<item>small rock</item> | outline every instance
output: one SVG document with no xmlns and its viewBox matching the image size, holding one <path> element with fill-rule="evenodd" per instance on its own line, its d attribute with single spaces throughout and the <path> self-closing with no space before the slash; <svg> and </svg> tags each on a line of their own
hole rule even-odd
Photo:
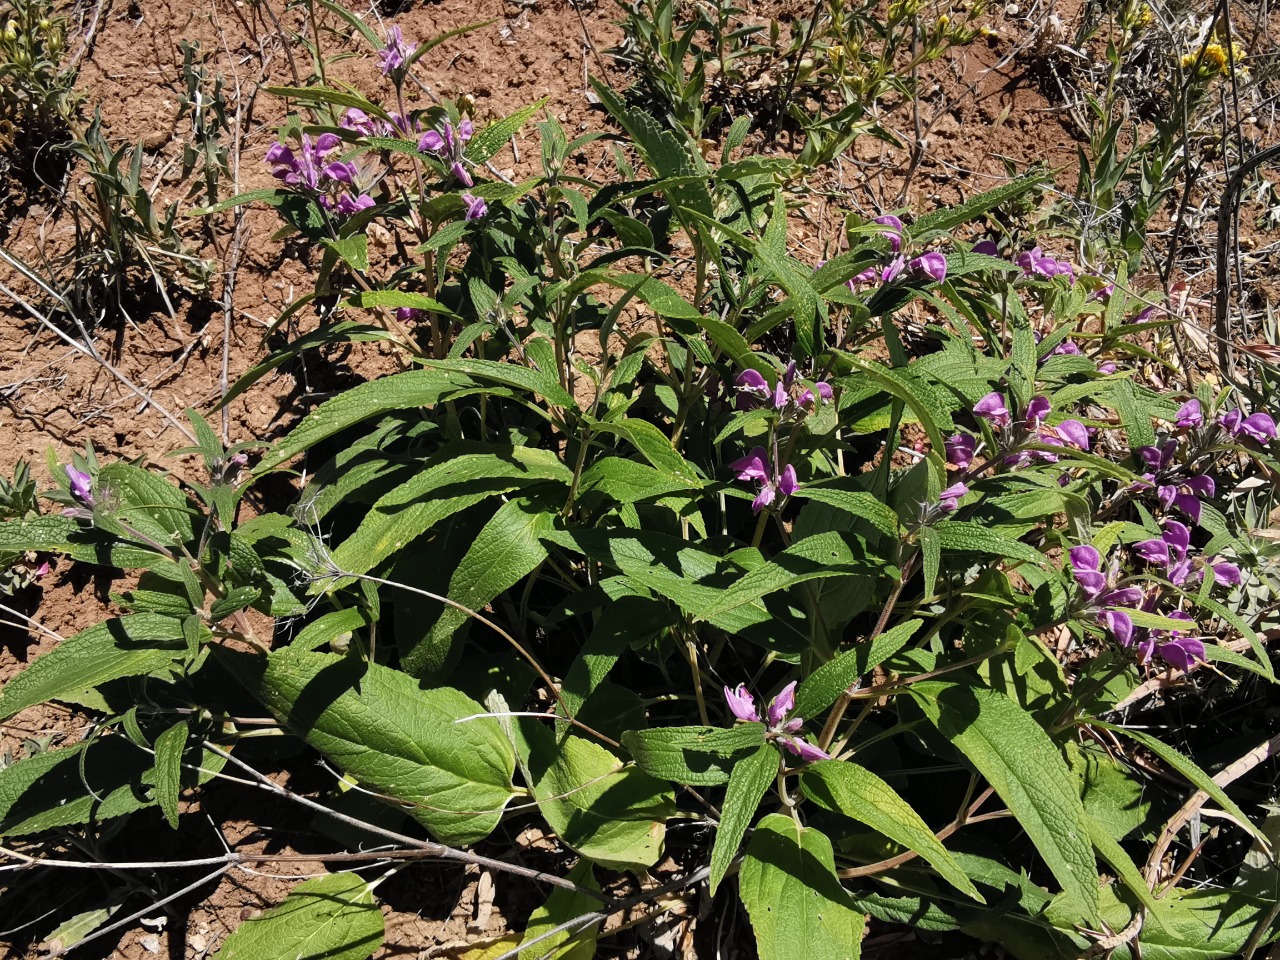
<svg viewBox="0 0 1280 960">
<path fill-rule="evenodd" d="M 138 942 L 141 947 L 150 954 L 158 954 L 161 948 L 159 938 L 155 935 L 148 935 L 140 938 Z"/>
</svg>

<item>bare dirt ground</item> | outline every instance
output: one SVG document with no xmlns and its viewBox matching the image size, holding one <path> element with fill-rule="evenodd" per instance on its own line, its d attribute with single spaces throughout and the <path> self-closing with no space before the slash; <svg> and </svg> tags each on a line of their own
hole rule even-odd
<svg viewBox="0 0 1280 960">
<path fill-rule="evenodd" d="M 314 281 L 316 254 L 271 239 L 279 224 L 273 211 L 249 208 L 240 223 L 232 213 L 185 223 L 185 234 L 222 272 L 207 297 L 179 297 L 172 317 L 158 304 L 115 329 L 97 331 L 97 350 L 117 370 L 75 351 L 8 301 L 0 302 L 0 474 L 26 458 L 45 487 L 48 448 L 63 462 L 88 443 L 105 459 L 136 458 L 185 476 L 192 463 L 165 455 L 189 442 L 163 411 L 180 421 L 183 408 L 210 412 L 227 386 L 264 355 L 263 332 Z M 794 241 L 816 261 L 838 240 L 840 219 L 849 208 L 871 215 L 901 206 L 918 213 L 961 200 L 1038 161 L 1059 169 L 1059 185 L 1073 184 L 1077 141 L 1062 105 L 1047 100 L 1034 76 L 1024 28 L 1002 16 L 991 19 L 999 33 L 955 50 L 929 68 L 918 101 L 890 105 L 881 118 L 903 146 L 863 137 L 843 160 L 815 178 L 824 193 L 798 216 Z M 102 0 L 99 28 L 81 68 L 79 86 L 115 141 L 143 139 L 147 150 L 144 180 L 159 179 L 161 197 L 180 199 L 186 187 L 170 175 L 184 132 L 176 120 L 181 80 L 180 40 L 197 41 L 210 56 L 209 72 L 221 74 L 241 135 L 235 187 L 240 191 L 273 185 L 261 157 L 285 118 L 282 102 L 259 87 L 292 84 L 313 70 L 308 50 L 279 38 L 310 34 L 305 8 L 273 0 Z M 587 98 L 585 76 L 602 72 L 620 89 L 628 82 L 604 52 L 619 41 L 618 10 L 607 2 L 575 8 L 565 0 L 440 0 L 382 13 L 416 40 L 480 20 L 495 22 L 475 33 L 448 41 L 419 63 L 418 74 L 438 97 L 471 97 L 480 121 L 503 116 L 541 98 L 569 131 L 599 129 L 607 121 Z M 140 859 L 219 854 L 223 842 L 239 850 L 299 855 L 294 859 L 226 872 L 150 916 L 83 949 L 79 956 L 201 958 L 212 953 L 243 918 L 280 901 L 296 878 L 325 872 L 322 862 L 302 858 L 327 848 L 297 811 L 258 792 L 209 791 L 175 835 L 154 812 L 140 816 L 116 853 Z M 389 934 L 380 956 L 440 956 L 520 928 L 537 902 L 504 879 L 447 865 L 415 864 L 379 887 Z M 354 347 L 282 367 L 212 418 L 230 442 L 273 439 L 335 390 L 394 368 L 394 361 L 375 347 Z M 38 629 L 5 612 L 0 630 L 0 684 L 63 638 L 100 621 L 120 584 L 62 563 L 17 601 Z M 108 873 L 76 892 L 47 880 L 26 885 L 10 874 L 0 913 L 0 938 L 15 956 L 39 954 L 39 944 L 74 894 L 86 909 L 121 885 Z M 74 243 L 70 225 L 51 212 L 48 194 L 36 187 L 11 184 L 0 243 L 30 262 L 55 257 Z M 83 736 L 90 720 L 70 710 L 39 706 L 0 726 L 0 751 L 20 751 L 25 740 L 56 736 L 65 744 Z M 539 839 L 516 829 L 492 842 L 492 855 L 555 866 Z M 337 62 L 330 74 L 373 95 L 391 93 L 368 55 Z M 532 175 L 539 147 L 530 128 L 494 161 L 509 176 Z M 617 955 L 698 956 L 679 936 L 619 942 Z M 277 776 L 300 790 L 318 790 L 331 783 L 325 771 L 281 757 Z M 873 941 L 864 948 L 872 956 L 927 956 L 921 945 Z M 195 870 L 165 877 L 149 894 L 159 900 L 202 876 Z M 331 17 L 321 40 L 327 54 L 354 48 Z M 785 151 L 799 145 L 756 143 L 756 149 Z M 303 330 L 315 320 L 302 314 L 293 322 Z M 93 9 L 67 11 L 87 23 Z M 144 403 L 122 377 L 153 399 Z"/>
</svg>

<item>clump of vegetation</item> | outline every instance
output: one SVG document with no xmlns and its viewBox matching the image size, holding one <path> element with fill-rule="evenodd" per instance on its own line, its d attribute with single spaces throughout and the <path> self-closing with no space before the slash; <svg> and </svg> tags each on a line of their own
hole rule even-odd
<svg viewBox="0 0 1280 960">
<path fill-rule="evenodd" d="M 62 139 L 75 116 L 81 99 L 74 91 L 75 71 L 62 66 L 66 50 L 67 19 L 56 12 L 51 0 L 5 0 L 0 5 L 0 150 L 26 152 L 43 148 Z"/>
<path fill-rule="evenodd" d="M 741 915 L 761 959 L 859 957 L 867 922 L 998 942 L 1020 960 L 1093 955 L 1248 957 L 1280 938 L 1262 777 L 1243 789 L 1275 749 L 1275 716 L 1257 709 L 1249 743 L 1235 742 L 1231 717 L 1182 718 L 1200 694 L 1272 689 L 1276 670 L 1262 631 L 1276 607 L 1274 567 L 1254 531 L 1280 463 L 1274 403 L 1226 386 L 1141 377 L 1165 317 L 1131 285 L 1128 234 L 1101 234 L 1098 257 L 1076 258 L 1035 242 L 1003 248 L 974 226 L 1032 208 L 1049 175 L 1033 170 L 948 208 L 847 213 L 825 260 L 813 262 L 788 243 L 789 214 L 808 160 L 739 154 L 748 124 L 725 99 L 726 144 L 705 149 L 718 114 L 701 112 L 709 62 L 740 70 L 755 41 L 714 17 L 681 34 L 671 20 L 633 41 L 660 50 L 678 110 L 662 116 L 595 83 L 614 143 L 588 176 L 567 176 L 566 161 L 607 134 L 570 135 L 538 103 L 482 126 L 460 100 L 416 106 L 405 93 L 412 68 L 447 36 L 420 43 L 322 2 L 370 44 L 391 91 L 384 99 L 324 83 L 267 89 L 293 111 L 261 158 L 276 186 L 207 205 L 204 215 L 257 202 L 278 211 L 283 231 L 320 254 L 315 283 L 279 319 L 315 312 L 316 329 L 279 348 L 229 389 L 224 404 L 291 357 L 332 344 L 379 341 L 407 367 L 330 397 L 276 442 L 226 446 L 197 411 L 187 411 L 202 475 L 183 483 L 140 464 L 79 459 L 54 472 L 61 512 L 0 524 L 0 544 L 135 571 L 114 615 L 43 654 L 0 692 L 0 720 L 47 700 L 79 704 L 98 718 L 94 736 L 0 769 L 0 835 L 19 858 L 109 859 L 107 844 L 75 844 L 80 831 L 152 808 L 176 831 L 189 793 L 254 787 L 363 831 L 334 874 L 298 885 L 283 904 L 232 932 L 223 953 L 373 955 L 384 939 L 375 887 L 418 857 L 474 864 L 547 893 L 508 955 L 593 956 L 639 909 L 692 924 L 708 956 Z M 334 775 L 330 789 L 308 796 L 269 777 L 246 742 L 268 735 L 317 754 Z M 491 176 L 489 164 L 519 130 L 537 123 L 540 169 L 518 183 Z M 278 512 L 241 509 L 255 483 L 299 470 L 305 481 L 294 505 Z M 531 826 L 556 842 L 543 870 L 511 862 L 501 835 Z M 790 109 L 820 31 L 805 25 L 779 109 Z M 700 48 L 701 79 L 678 73 L 704 33 L 739 46 Z M 230 849 L 211 866 L 224 872 L 274 855 Z M 136 151 L 122 197 L 139 196 Z M 392 239 L 372 254 L 374 226 Z"/>
</svg>

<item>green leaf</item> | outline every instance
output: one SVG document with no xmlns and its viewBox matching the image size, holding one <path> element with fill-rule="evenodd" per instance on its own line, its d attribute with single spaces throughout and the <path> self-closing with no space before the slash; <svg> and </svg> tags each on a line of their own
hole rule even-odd
<svg viewBox="0 0 1280 960">
<path fill-rule="evenodd" d="M 846 651 L 820 667 L 802 681 L 796 692 L 795 715 L 813 719 L 833 704 L 843 691 L 847 690 L 861 677 L 869 673 L 873 668 L 898 652 L 908 643 L 924 622 L 919 619 L 913 619 L 898 625 L 882 634 L 870 643 L 857 642 L 853 649 Z"/>
<path fill-rule="evenodd" d="M 151 756 L 122 736 L 109 735 L 36 755 L 0 770 L 0 837 L 25 836 L 72 825 L 109 820 L 156 804 L 154 796 L 149 795 L 147 781 L 154 778 Z M 182 786 L 189 787 L 209 781 L 222 767 L 226 760 L 197 746 L 187 751 L 182 772 Z"/>
<path fill-rule="evenodd" d="M 546 821 L 565 844 L 581 854 L 611 869 L 624 870 L 654 866 L 662 854 L 666 820 L 674 813 L 674 795 L 669 785 L 622 761 L 598 744 L 570 735 L 558 737 L 545 723 L 523 721 L 519 726 L 529 746 L 527 763 L 532 792 Z"/>
<path fill-rule="evenodd" d="M 702 487 L 702 481 L 690 482 L 670 476 L 648 465 L 616 456 L 610 456 L 602 459 L 591 465 L 582 475 L 579 488 L 582 494 L 599 493 L 618 503 L 634 503 L 659 499 L 663 497 Z"/>
<path fill-rule="evenodd" d="M 826 483 L 809 483 L 799 488 L 794 495 L 798 498 L 814 500 L 840 509 L 870 523 L 887 536 L 895 538 L 899 535 L 899 518 L 894 510 L 872 494 L 858 490 L 843 489 L 839 486 L 846 478 L 839 478 Z"/>
<path fill-rule="evenodd" d="M 761 745 L 754 753 L 736 763 L 732 769 L 725 796 L 711 856 L 709 879 L 710 891 L 713 896 L 726 874 L 756 813 L 763 796 L 778 775 L 780 761 L 778 751 L 768 743 Z"/>
<path fill-rule="evenodd" d="M 579 931 L 570 929 L 536 940 L 554 929 L 575 919 L 600 908 L 600 902 L 590 896 L 556 886 L 551 892 L 545 904 L 534 910 L 520 942 L 522 946 L 535 940 L 536 944 L 520 952 L 518 960 L 591 960 L 595 957 L 600 921 L 589 923 Z M 585 889 L 599 891 L 600 887 L 595 878 L 593 863 L 584 857 L 569 873 L 566 879 Z"/>
<path fill-rule="evenodd" d="M 286 194 L 284 190 L 277 188 L 264 188 L 238 194 L 208 207 L 198 208 L 193 208 L 188 215 L 194 217 L 200 217 L 219 213 L 232 208 L 260 201 L 268 201 L 273 206 L 279 206 Z"/>
<path fill-rule="evenodd" d="M 482 164 L 490 159 L 535 115 L 544 107 L 548 99 L 544 97 L 535 103 L 526 106 L 506 117 L 497 121 L 475 135 L 467 145 L 464 154 L 466 159 L 476 164 Z"/>
<path fill-rule="evenodd" d="M 1159 910 L 1157 900 L 1138 868 L 1121 845 L 1099 821 L 1086 813 L 1086 823 L 1090 840 L 1099 854 L 1115 871 L 1121 881 L 1137 898 L 1149 912 L 1149 917 L 1163 928 L 1164 923 Z"/>
<path fill-rule="evenodd" d="M 953 886 L 980 902 L 985 902 L 964 871 L 913 808 L 876 774 L 852 762 L 829 760 L 813 764 L 801 775 L 801 785 L 806 795 L 825 808 L 859 821 L 924 858 Z"/>
<path fill-rule="evenodd" d="M 1099 881 L 1078 783 L 1066 764 L 1059 749 L 1033 717 L 1007 697 L 994 690 L 929 681 L 911 686 L 911 691 L 926 716 L 950 742 L 968 758 L 1009 807 L 1061 885 L 1072 910 L 1083 919 L 1090 922 L 1097 918 Z"/>
<path fill-rule="evenodd" d="M 1198 789 L 1204 791 L 1226 812 L 1232 815 L 1240 825 L 1263 843 L 1269 844 L 1268 840 L 1243 811 L 1210 776 L 1191 760 L 1172 747 L 1144 731 L 1093 719 L 1093 724 L 1119 733 L 1140 743 L 1166 763 Z"/>
<path fill-rule="evenodd" d="M 625 438 L 658 470 L 666 476 L 680 481 L 691 487 L 701 486 L 702 482 L 695 468 L 674 449 L 669 438 L 657 427 L 647 421 L 631 418 L 625 418 L 617 423 L 595 421 L 591 426 L 594 431 L 615 433 Z"/>
<path fill-rule="evenodd" d="M 398 290 L 372 290 L 358 293 L 345 302 L 343 306 L 365 308 L 405 308 L 416 309 L 449 316 L 456 316 L 445 305 L 434 299 L 418 293 Z"/>
<path fill-rule="evenodd" d="M 161 474 L 123 463 L 113 463 L 99 469 L 97 480 L 101 487 L 110 490 L 117 502 L 113 515 L 127 520 L 139 531 L 168 546 L 188 540 L 193 536 L 192 516 L 193 508 L 185 495 Z"/>
<path fill-rule="evenodd" d="M 694 726 L 625 731 L 622 737 L 623 744 L 643 771 L 658 778 L 696 786 L 713 786 L 727 783 L 735 764 L 746 752 L 758 749 L 764 742 L 764 725 L 759 723 L 750 723 L 727 728 Z"/>
<path fill-rule="evenodd" d="M 378 500 L 353 534 L 334 551 L 334 562 L 344 571 L 364 574 L 442 520 L 489 497 L 506 493 L 539 481 L 557 481 L 567 486 L 573 476 L 553 451 L 522 447 L 505 448 L 478 444 L 464 449 L 488 449 L 487 453 L 463 453 L 422 471 Z"/>
<path fill-rule="evenodd" d="M 370 265 L 368 251 L 368 239 L 365 233 L 357 233 L 352 235 L 336 239 L 322 238 L 322 244 L 331 250 L 347 265 L 355 271 L 361 273 L 368 272 Z"/>
<path fill-rule="evenodd" d="M 754 929 L 760 960 L 858 960 L 866 918 L 857 910 L 836 876 L 833 850 L 829 839 L 816 829 L 801 827 L 792 817 L 773 813 L 759 823 L 747 848 L 739 881 L 740 894 Z"/>
<path fill-rule="evenodd" d="M 172 829 L 178 829 L 179 810 L 178 806 L 181 787 L 182 761 L 189 733 L 187 721 L 182 720 L 169 727 L 157 737 L 154 745 L 155 753 L 154 779 L 155 783 L 155 798 L 161 810 Z"/>
<path fill-rule="evenodd" d="M 572 396 L 568 394 L 560 384 L 553 372 L 538 370 L 515 364 L 481 360 L 431 360 L 431 368 L 464 375 L 476 379 L 488 380 L 529 391 L 539 395 L 552 404 L 566 409 L 577 410 L 577 405 Z"/>
<path fill-rule="evenodd" d="M 105 621 L 67 639 L 39 658 L 7 683 L 0 694 L 0 720 L 7 719 L 27 707 L 50 700 L 74 699 L 85 691 L 112 680 L 149 674 L 184 658 L 186 654 L 182 622 L 174 618 L 147 613 L 140 613 L 132 616 Z M 209 636 L 207 629 L 201 628 L 205 637 Z"/>
<path fill-rule="evenodd" d="M 325 402 L 309 414 L 265 457 L 255 470 L 256 474 L 266 473 L 320 442 L 359 422 L 393 411 L 434 406 L 445 395 L 456 390 L 475 387 L 474 381 L 460 372 L 434 369 L 408 371 L 358 385 Z"/>
<path fill-rule="evenodd" d="M 336 873 L 304 881 L 297 885 L 281 904 L 255 917 L 246 920 L 227 938 L 214 960 L 366 960 L 383 945 L 384 922 L 368 882 L 354 873 Z"/>
<path fill-rule="evenodd" d="M 923 243 L 932 237 L 948 232 L 954 228 L 967 222 L 1042 185 L 1049 178 L 1045 171 L 1033 171 L 981 194 L 956 207 L 943 208 L 921 217 L 908 227 L 906 232 L 913 242 Z"/>
<path fill-rule="evenodd" d="M 524 500 L 510 500 L 503 504 L 479 533 L 452 574 L 447 595 L 452 600 L 472 610 L 479 611 L 534 570 L 548 555 L 542 538 L 554 527 L 555 516 Z M 465 612 L 446 606 L 438 619 L 416 643 L 410 638 L 401 638 L 402 669 L 415 676 L 432 675 L 441 671 L 455 659 L 471 619 Z"/>
<path fill-rule="evenodd" d="M 68 539 L 80 529 L 80 523 L 72 518 L 60 516 L 41 516 L 0 523 L 0 553 L 17 553 L 27 551 L 62 551 L 66 547 Z"/>
<path fill-rule="evenodd" d="M 511 797 L 515 758 L 510 743 L 496 720 L 484 716 L 484 707 L 455 689 L 441 686 L 423 691 L 409 675 L 381 665 L 330 654 L 291 651 L 288 647 L 268 656 L 257 694 L 282 723 L 363 785 L 407 803 L 409 814 L 445 844 L 475 843 L 493 831 Z"/>
<path fill-rule="evenodd" d="M 946 550 L 973 552 L 993 555 L 1013 560 L 1022 560 L 1037 564 L 1045 564 L 1045 556 L 1030 546 L 978 523 L 944 520 L 934 525 L 940 546 Z"/>
<path fill-rule="evenodd" d="M 728 613 L 745 605 L 757 603 L 763 596 L 809 580 L 866 572 L 869 564 L 860 548 L 856 552 L 846 538 L 834 532 L 816 534 L 792 545 L 764 564 L 746 574 L 722 592 L 714 602 L 696 615 L 698 619 L 714 622 Z M 861 547 L 857 540 L 853 540 L 853 545 Z"/>
</svg>

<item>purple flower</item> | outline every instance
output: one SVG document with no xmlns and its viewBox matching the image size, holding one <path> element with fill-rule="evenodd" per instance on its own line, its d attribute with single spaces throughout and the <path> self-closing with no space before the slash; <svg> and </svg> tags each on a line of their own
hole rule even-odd
<svg viewBox="0 0 1280 960">
<path fill-rule="evenodd" d="M 1204 421 L 1201 404 L 1198 399 L 1193 398 L 1180 407 L 1175 416 L 1175 427 L 1180 428 L 1198 428 L 1202 426 Z"/>
<path fill-rule="evenodd" d="M 1098 365 L 1098 372 L 1103 375 L 1110 375 L 1116 373 L 1118 369 L 1117 363 L 1111 361 L 1107 361 Z"/>
<path fill-rule="evenodd" d="M 747 690 L 744 684 L 740 683 L 736 688 L 732 689 L 727 686 L 724 687 L 724 694 L 730 710 L 737 719 L 750 722 L 755 722 L 761 720 L 752 695 Z"/>
<path fill-rule="evenodd" d="M 377 52 L 381 62 L 381 71 L 384 76 L 392 76 L 403 70 L 408 59 L 417 48 L 417 44 L 404 42 L 400 28 L 392 25 L 387 32 L 386 46 Z"/>
<path fill-rule="evenodd" d="M 366 209 L 372 208 L 376 204 L 369 194 L 360 194 L 354 198 L 348 193 L 344 193 L 339 197 L 336 209 L 339 214 L 349 216 Z"/>
<path fill-rule="evenodd" d="M 462 145 L 472 137 L 474 130 L 472 123 L 468 120 L 462 120 L 456 129 L 450 120 L 446 119 L 443 124 L 443 131 L 430 130 L 424 133 L 419 140 L 418 147 L 420 152 L 436 154 L 443 159 L 456 160 L 460 159 L 462 152 Z"/>
<path fill-rule="evenodd" d="M 780 741 L 789 752 L 797 756 L 804 762 L 813 762 L 830 759 L 829 755 L 817 747 L 800 738 L 791 736 L 780 737 Z"/>
<path fill-rule="evenodd" d="M 1236 409 L 1219 416 L 1219 422 L 1233 438 L 1237 438 L 1244 434 L 1263 445 L 1276 437 L 1276 425 L 1271 416 L 1264 412 L 1256 413 L 1246 418 L 1241 410 Z"/>
<path fill-rule="evenodd" d="M 874 219 L 874 223 L 891 228 L 880 232 L 889 240 L 892 252 L 896 254 L 900 251 L 903 225 L 900 219 L 892 215 L 883 215 Z"/>
<path fill-rule="evenodd" d="M 771 471 L 767 451 L 762 447 L 756 447 L 750 453 L 728 465 L 735 473 L 739 480 L 755 480 L 763 485 L 752 504 L 753 512 L 758 513 L 765 507 L 773 503 L 779 493 L 785 497 L 794 494 L 798 488 L 798 481 L 794 467 L 788 464 L 779 471 L 775 468 Z"/>
<path fill-rule="evenodd" d="M 89 474 L 76 469 L 71 465 L 65 465 L 64 469 L 70 482 L 70 490 L 73 497 L 88 506 L 93 506 L 92 485 L 92 479 Z"/>
<path fill-rule="evenodd" d="M 887 265 L 883 269 L 881 273 L 881 282 L 886 284 L 891 282 L 901 274 L 906 265 L 904 257 L 898 255 Z"/>
<path fill-rule="evenodd" d="M 391 125 L 379 118 L 373 117 L 358 108 L 349 108 L 345 113 L 341 122 L 343 128 L 365 136 L 388 136 L 396 132 Z"/>
<path fill-rule="evenodd" d="M 1145 446 L 1139 447 L 1134 451 L 1148 469 L 1149 473 L 1144 475 L 1147 480 L 1154 479 L 1154 475 L 1163 471 L 1167 468 L 1176 452 L 1178 444 L 1176 440 L 1170 438 L 1160 447 Z"/>
<path fill-rule="evenodd" d="M 1238 565 L 1229 562 L 1212 560 L 1205 564 L 1212 570 L 1216 583 L 1223 586 L 1238 586 L 1242 581 L 1242 575 Z"/>
<path fill-rule="evenodd" d="M 1165 643 L 1158 644 L 1155 649 L 1156 654 L 1174 667 L 1185 672 L 1189 670 L 1196 662 L 1205 660 L 1206 653 L 1204 645 L 1200 639 L 1189 637 L 1180 637 Z"/>
<path fill-rule="evenodd" d="M 851 291 L 855 291 L 858 286 L 869 284 L 876 282 L 877 276 L 877 270 L 873 267 L 869 267 L 847 280 L 847 286 Z"/>
<path fill-rule="evenodd" d="M 781 728 L 788 714 L 794 709 L 797 681 L 792 681 L 779 692 L 770 703 L 767 710 L 767 717 L 770 728 L 775 729 Z"/>
<path fill-rule="evenodd" d="M 1120 610 L 1106 610 L 1099 615 L 1099 621 L 1112 635 L 1121 646 L 1128 647 L 1132 645 L 1134 636 L 1134 627 L 1131 617 L 1126 613 Z"/>
<path fill-rule="evenodd" d="M 833 388 L 825 381 L 818 381 L 813 385 L 822 403 L 832 402 L 834 397 Z"/>
<path fill-rule="evenodd" d="M 480 219 L 484 217 L 488 211 L 487 204 L 483 199 L 476 197 L 469 193 L 462 193 L 461 198 L 466 206 L 465 219 L 469 221 Z"/>
<path fill-rule="evenodd" d="M 1069 419 L 1061 422 L 1050 429 L 1056 432 L 1057 436 L 1068 444 L 1078 449 L 1085 451 L 1089 450 L 1089 436 L 1087 428 L 1078 420 Z"/>
<path fill-rule="evenodd" d="M 939 494 L 938 508 L 943 514 L 952 512 L 957 508 L 959 500 L 970 492 L 968 486 L 960 482 L 945 489 Z"/>
<path fill-rule="evenodd" d="M 936 252 L 928 252 L 911 260 L 908 265 L 909 270 L 914 274 L 921 275 L 935 282 L 942 282 L 947 274 L 947 261 L 943 254 Z"/>
<path fill-rule="evenodd" d="M 766 480 L 769 475 L 766 450 L 762 447 L 755 447 L 745 456 L 729 464 L 729 469 L 735 472 L 738 480 Z"/>
<path fill-rule="evenodd" d="M 1148 563 L 1160 566 L 1167 566 L 1170 560 L 1169 545 L 1164 539 L 1151 539 L 1133 544 L 1131 550 L 1136 556 Z"/>
<path fill-rule="evenodd" d="M 474 184 L 472 179 L 462 162 L 459 160 L 452 163 L 450 169 L 454 177 L 465 187 L 472 187 Z"/>
<path fill-rule="evenodd" d="M 400 307 L 395 310 L 396 319 L 401 322 L 410 322 L 420 320 L 425 314 L 424 310 L 416 308 L 404 307 Z"/>
<path fill-rule="evenodd" d="M 1276 437 L 1277 433 L 1275 422 L 1271 416 L 1263 411 L 1247 417 L 1241 422 L 1239 430 L 1261 444 L 1265 444 Z"/>
<path fill-rule="evenodd" d="M 985 239 L 972 246 L 972 252 L 977 254 L 996 257 L 999 257 L 999 250 L 997 245 L 993 240 Z"/>
<path fill-rule="evenodd" d="M 1039 427 L 1051 410 L 1051 405 L 1049 400 L 1043 396 L 1036 396 L 1029 401 L 1026 412 L 1026 420 L 1036 427 Z"/>
<path fill-rule="evenodd" d="M 1072 340 L 1068 338 L 1062 342 L 1051 351 L 1051 355 L 1071 355 L 1078 356 L 1083 354 L 1081 348 Z"/>
<path fill-rule="evenodd" d="M 1007 427 L 1011 422 L 1011 415 L 1005 404 L 1003 396 L 997 392 L 992 392 L 980 399 L 973 409 L 973 413 L 977 416 L 988 421 L 998 428 Z"/>
<path fill-rule="evenodd" d="M 961 470 L 968 470 L 976 453 L 976 439 L 968 434 L 960 433 L 945 439 L 945 449 L 947 462 Z"/>
</svg>

